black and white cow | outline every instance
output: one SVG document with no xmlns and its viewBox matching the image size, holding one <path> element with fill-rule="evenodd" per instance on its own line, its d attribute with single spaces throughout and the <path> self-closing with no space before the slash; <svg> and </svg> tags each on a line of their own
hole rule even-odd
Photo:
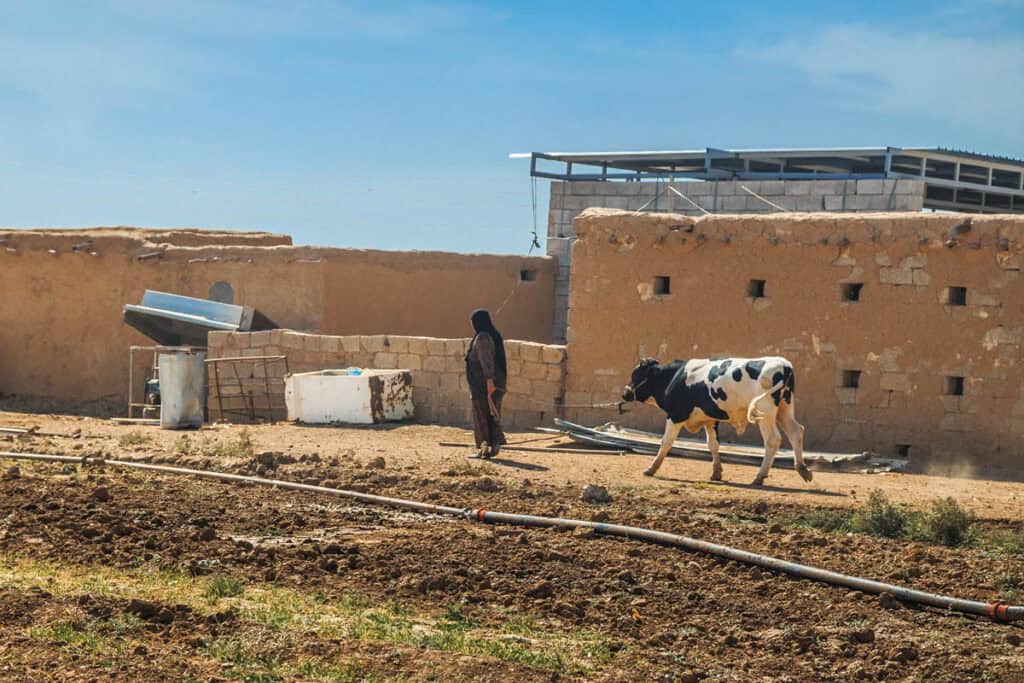
<svg viewBox="0 0 1024 683">
<path fill-rule="evenodd" d="M 704 428 L 713 462 L 712 481 L 721 481 L 722 472 L 717 435 L 719 422 L 728 422 L 741 435 L 749 422 L 758 424 L 765 444 L 764 460 L 753 482 L 756 487 L 762 485 L 782 440 L 779 427 L 785 432 L 794 450 L 797 471 L 805 481 L 811 481 L 813 475 L 804 463 L 803 452 L 804 427 L 795 420 L 795 376 L 791 362 L 781 357 L 696 359 L 661 364 L 655 359 L 643 359 L 633 370 L 622 397 L 624 401 L 644 402 L 658 405 L 668 416 L 661 446 L 654 461 L 644 475 L 655 475 L 683 427 L 692 433 Z"/>
</svg>

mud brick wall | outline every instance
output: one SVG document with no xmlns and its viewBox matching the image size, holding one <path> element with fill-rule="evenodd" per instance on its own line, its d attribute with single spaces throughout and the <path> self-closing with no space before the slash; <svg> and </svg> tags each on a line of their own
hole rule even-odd
<svg viewBox="0 0 1024 683">
<path fill-rule="evenodd" d="M 914 213 L 840 215 L 826 213 L 695 217 L 590 209 L 576 219 L 568 335 L 569 349 L 566 400 L 568 405 L 616 400 L 638 358 L 649 355 L 666 361 L 678 358 L 781 355 L 793 361 L 797 375 L 797 417 L 807 427 L 807 447 L 850 451 L 871 450 L 887 456 L 905 453 L 922 462 L 944 460 L 1024 468 L 1024 230 L 1021 216 Z M 625 422 L 659 431 L 665 416 L 653 407 L 637 406 Z M 606 410 L 567 411 L 568 416 L 590 424 L 617 418 Z M 759 443 L 758 429 L 748 429 L 743 441 Z M 723 427 L 723 439 L 735 439 L 731 429 Z"/>
<path fill-rule="evenodd" d="M 214 283 L 227 282 L 234 291 L 234 303 L 255 307 L 281 327 L 323 334 L 396 334 L 454 337 L 469 332 L 469 313 L 480 306 L 495 310 L 507 302 L 496 322 L 507 337 L 542 342 L 550 341 L 555 264 L 553 258 L 420 252 L 397 252 L 292 246 L 290 236 L 265 233 L 236 233 L 187 229 L 160 231 L 121 228 L 82 230 L 0 230 L 0 393 L 51 398 L 63 405 L 104 398 L 123 403 L 128 390 L 128 345 L 149 345 L 153 342 L 122 322 L 122 305 L 139 302 L 146 288 L 206 299 Z"/>
<path fill-rule="evenodd" d="M 555 304 L 552 340 L 559 342 L 565 339 L 569 298 L 572 242 L 576 239 L 572 221 L 585 209 L 593 207 L 675 213 L 693 216 L 704 214 L 693 203 L 712 213 L 724 214 L 775 213 L 779 209 L 745 191 L 744 187 L 777 205 L 792 211 L 864 212 L 869 211 L 921 211 L 926 190 L 923 181 L 908 179 L 864 179 L 860 180 L 767 180 L 679 182 L 670 184 L 675 190 L 687 196 L 693 205 L 668 190 L 669 182 L 647 182 L 564 181 L 551 183 L 549 204 L 547 253 L 558 259 L 558 272 L 555 284 Z"/>
<path fill-rule="evenodd" d="M 213 332 L 209 336 L 209 358 L 285 355 L 292 373 L 351 367 L 410 370 L 413 378 L 413 397 L 416 421 L 424 423 L 464 426 L 471 425 L 468 387 L 465 380 L 464 357 L 470 340 L 384 335 L 360 336 L 333 336 L 309 334 L 287 330 L 248 333 Z M 566 360 L 566 347 L 528 342 L 507 340 L 508 391 L 503 407 L 503 418 L 506 428 L 529 428 L 550 422 L 562 400 Z M 284 383 L 283 367 L 265 379 L 260 363 L 239 363 L 245 391 L 263 395 L 268 381 L 275 395 L 274 405 L 283 405 Z M 244 400 L 235 390 L 219 395 L 212 380 L 208 401 L 210 419 L 220 419 L 219 405 L 222 400 L 225 408 L 245 408 Z M 268 418 L 265 401 L 257 404 L 259 417 Z M 283 420 L 283 413 L 275 412 L 273 418 Z"/>
</svg>

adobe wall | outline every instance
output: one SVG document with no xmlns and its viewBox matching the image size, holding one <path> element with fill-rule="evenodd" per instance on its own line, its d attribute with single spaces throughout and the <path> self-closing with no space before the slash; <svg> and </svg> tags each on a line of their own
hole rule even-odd
<svg viewBox="0 0 1024 683">
<path fill-rule="evenodd" d="M 469 314 L 475 308 L 487 308 L 494 313 L 507 301 L 500 314 L 494 316 L 495 323 L 506 338 L 549 342 L 553 317 L 551 301 L 556 267 L 554 259 L 474 254 L 467 255 L 436 252 L 396 252 L 365 250 L 324 249 L 323 317 L 318 332 L 331 335 L 376 334 L 458 337 L 471 333 Z M 532 270 L 534 280 L 521 281 L 521 270 Z"/>
<path fill-rule="evenodd" d="M 1024 219 L 1018 216 L 970 216 L 971 227 L 956 229 L 969 217 L 962 214 L 804 214 L 684 216 L 590 209 L 576 219 L 568 337 L 567 405 L 616 400 L 637 358 L 651 355 L 663 360 L 694 357 L 784 355 L 794 363 L 797 374 L 798 418 L 806 425 L 808 447 L 896 454 L 897 445 L 909 445 L 912 458 L 970 458 L 979 463 L 1020 466 L 1024 461 L 1024 282 L 1021 277 Z M 653 407 L 639 406 L 626 421 L 660 431 L 665 417 Z M 568 412 L 588 424 L 613 419 L 605 410 Z M 949 305 L 946 291 L 949 286 L 966 287 L 966 305 Z M 863 283 L 859 302 L 843 301 L 841 284 Z M 843 388 L 843 371 L 860 370 L 859 389 Z M 765 280 L 764 299 L 747 295 L 751 279 Z M 948 395 L 950 377 L 964 377 L 963 396 Z M 669 276 L 669 294 L 656 294 L 654 277 Z M 758 442 L 757 429 L 748 430 L 746 441 Z M 732 438 L 731 430 L 723 427 L 723 438 Z"/>
<path fill-rule="evenodd" d="M 778 206 L 791 211 L 865 212 L 874 211 L 922 211 L 925 192 L 923 181 L 907 179 L 866 179 L 862 180 L 734 180 L 666 183 L 654 182 L 558 181 L 551 183 L 547 235 L 547 253 L 559 261 L 552 340 L 563 341 L 566 328 L 570 284 L 571 248 L 575 235 L 572 222 L 586 207 L 609 208 L 635 211 L 662 212 L 699 216 L 705 212 L 738 214 L 779 212 Z M 669 185 L 688 199 L 682 198 L 668 190 Z M 747 189 L 763 198 L 753 197 Z"/>
<path fill-rule="evenodd" d="M 128 229 L 102 229 L 91 231 L 10 230 L 0 235 L 0 393 L 56 398 L 71 403 L 106 398 L 123 401 L 127 395 L 129 346 L 153 343 L 122 322 L 122 305 L 139 302 L 146 288 L 206 298 L 214 281 L 231 283 L 235 303 L 256 307 L 281 327 L 312 332 L 363 334 L 385 331 L 457 337 L 468 333 L 470 310 L 481 305 L 495 310 L 513 293 L 496 322 L 507 336 L 546 342 L 549 338 L 555 266 L 552 259 L 404 252 L 377 252 L 290 246 L 288 236 L 212 232 L 209 240 L 218 244 L 195 246 L 207 237 L 204 231 L 144 231 Z M 519 283 L 521 269 L 535 271 L 535 280 Z"/>
<path fill-rule="evenodd" d="M 424 423 L 470 426 L 472 421 L 463 360 L 470 340 L 466 338 L 446 339 L 389 335 L 351 336 L 332 336 L 307 334 L 284 330 L 251 333 L 214 332 L 209 335 L 209 358 L 285 355 L 291 373 L 351 367 L 412 370 L 415 420 Z M 565 347 L 518 341 L 506 340 L 508 372 L 508 392 L 502 408 L 504 427 L 523 429 L 549 423 L 562 399 L 566 354 Z M 254 406 L 259 417 L 285 418 L 282 411 L 267 412 L 265 397 L 268 385 L 274 397 L 271 406 L 284 406 L 284 365 L 270 365 L 270 377 L 265 377 L 263 364 L 255 363 L 235 363 L 242 380 L 242 391 L 255 393 Z M 221 410 L 244 409 L 247 405 L 234 382 L 218 394 L 216 382 L 211 381 L 208 399 L 210 420 L 222 418 Z M 224 368 L 225 376 L 235 372 Z"/>
</svg>

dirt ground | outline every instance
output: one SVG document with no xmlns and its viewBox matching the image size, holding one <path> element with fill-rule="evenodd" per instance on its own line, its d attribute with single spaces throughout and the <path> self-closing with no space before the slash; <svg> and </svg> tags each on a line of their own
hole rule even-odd
<svg viewBox="0 0 1024 683">
<path fill-rule="evenodd" d="M 0 460 L 0 676 L 5 680 L 439 681 L 630 680 L 729 681 L 1024 681 L 1024 629 L 984 619 L 914 607 L 675 549 L 584 533 L 499 527 L 359 505 L 334 497 L 128 470 Z M 774 470 L 761 490 L 748 487 L 755 468 L 725 464 L 725 483 L 710 484 L 710 463 L 671 457 L 654 480 L 641 475 L 649 456 L 506 451 L 494 461 L 467 460 L 468 448 L 440 447 L 442 441 L 469 443 L 465 430 L 417 425 L 382 428 L 319 428 L 290 425 L 216 426 L 180 433 L 86 418 L 0 412 L 0 424 L 72 436 L 0 437 L 0 450 L 107 456 L 251 474 L 466 507 L 589 519 L 604 514 L 612 522 L 664 530 L 856 575 L 975 600 L 1023 600 L 1024 546 L 990 540 L 1019 538 L 1024 517 L 1024 483 L 902 474 L 871 475 L 818 472 L 809 486 L 792 471 Z M 948 495 L 976 514 L 980 541 L 960 547 L 817 529 L 801 520 L 858 509 L 876 488 L 898 502 L 919 508 Z M 607 486 L 612 501 L 598 506 L 579 499 L 585 484 Z M 545 437 L 532 433 L 509 435 L 512 442 Z"/>
</svg>

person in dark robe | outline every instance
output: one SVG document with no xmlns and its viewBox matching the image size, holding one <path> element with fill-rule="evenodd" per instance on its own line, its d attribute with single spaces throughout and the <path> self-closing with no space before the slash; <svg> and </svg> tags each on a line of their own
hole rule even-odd
<svg viewBox="0 0 1024 683">
<path fill-rule="evenodd" d="M 478 309 L 471 314 L 471 322 L 475 333 L 466 355 L 466 374 L 471 396 L 475 442 L 478 454 L 485 458 L 495 457 L 506 440 L 500 422 L 501 401 L 506 391 L 507 368 L 505 350 L 502 336 L 494 326 L 488 310 Z"/>
</svg>

